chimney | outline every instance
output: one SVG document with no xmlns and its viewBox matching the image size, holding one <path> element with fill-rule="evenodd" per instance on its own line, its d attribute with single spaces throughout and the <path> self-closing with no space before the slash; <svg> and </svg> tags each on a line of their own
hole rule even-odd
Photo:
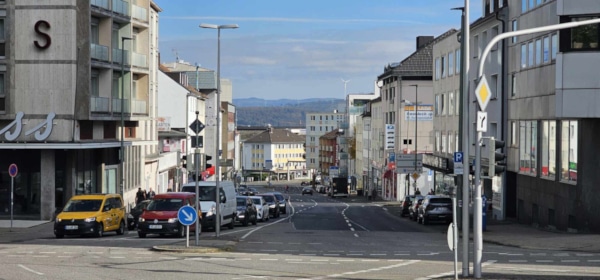
<svg viewBox="0 0 600 280">
<path fill-rule="evenodd" d="M 418 36 L 416 39 L 416 48 L 417 50 L 421 48 L 430 42 L 434 39 L 434 36 Z"/>
</svg>

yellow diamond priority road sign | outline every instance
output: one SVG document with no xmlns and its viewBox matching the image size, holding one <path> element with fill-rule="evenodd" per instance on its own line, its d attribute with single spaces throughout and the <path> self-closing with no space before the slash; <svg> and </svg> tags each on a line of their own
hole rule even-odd
<svg viewBox="0 0 600 280">
<path fill-rule="evenodd" d="M 482 77 L 477 86 L 475 90 L 475 94 L 481 111 L 485 111 L 486 108 L 491 98 L 492 93 L 490 88 L 484 75 Z"/>
</svg>

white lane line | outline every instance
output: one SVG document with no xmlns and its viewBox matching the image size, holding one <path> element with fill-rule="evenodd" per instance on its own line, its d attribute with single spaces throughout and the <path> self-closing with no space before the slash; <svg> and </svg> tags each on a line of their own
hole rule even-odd
<svg viewBox="0 0 600 280">
<path fill-rule="evenodd" d="M 526 260 L 509 260 L 509 263 L 525 263 L 528 261 Z"/>
<path fill-rule="evenodd" d="M 297 261 L 302 261 L 302 259 L 285 259 L 285 261 L 294 261 L 299 262 Z"/>
<path fill-rule="evenodd" d="M 358 234 L 355 233 L 354 236 L 358 238 L 359 237 Z"/>
<path fill-rule="evenodd" d="M 323 256 L 340 256 L 340 254 L 323 254 Z"/>
<path fill-rule="evenodd" d="M 50 256 L 44 255 L 34 255 L 30 257 L 39 258 L 47 258 Z"/>
<path fill-rule="evenodd" d="M 175 260 L 178 258 L 174 257 L 159 257 L 159 259 L 166 260 Z"/>
<path fill-rule="evenodd" d="M 44 275 L 43 273 L 36 271 L 25 266 L 21 264 L 18 264 L 18 266 L 32 273 L 39 275 Z"/>
<path fill-rule="evenodd" d="M 356 253 L 352 254 L 345 254 L 348 256 L 362 256 L 364 255 L 359 253 Z"/>
<path fill-rule="evenodd" d="M 600 260 L 588 260 L 588 262 L 600 262 Z"/>
<path fill-rule="evenodd" d="M 562 263 L 576 263 L 580 262 L 580 260 L 561 260 Z"/>
<path fill-rule="evenodd" d="M 321 245 L 324 243 L 308 243 L 306 244 L 313 245 Z"/>
<path fill-rule="evenodd" d="M 593 254 L 587 253 L 576 253 L 576 256 L 589 257 L 593 256 Z"/>
<path fill-rule="evenodd" d="M 122 256 L 111 256 L 108 258 L 115 259 L 123 259 L 126 257 Z"/>
<path fill-rule="evenodd" d="M 552 260 L 536 260 L 537 263 L 551 263 L 554 261 Z"/>
<path fill-rule="evenodd" d="M 40 252 L 40 254 L 56 254 L 56 252 Z"/>
<path fill-rule="evenodd" d="M 262 258 L 259 260 L 264 261 L 276 261 L 279 259 L 269 258 Z"/>
<path fill-rule="evenodd" d="M 451 272 L 446 272 L 433 275 L 431 275 L 424 277 L 417 278 L 414 280 L 427 280 L 440 278 L 449 276 L 454 275 L 454 271 L 449 271 Z M 484 267 L 496 263 L 494 262 L 498 262 L 495 260 L 490 260 L 483 263 L 482 262 L 482 267 Z"/>
</svg>

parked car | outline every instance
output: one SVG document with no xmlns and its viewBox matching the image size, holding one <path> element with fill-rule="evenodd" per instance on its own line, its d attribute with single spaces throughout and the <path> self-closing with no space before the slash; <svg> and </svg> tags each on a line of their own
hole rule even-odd
<svg viewBox="0 0 600 280">
<path fill-rule="evenodd" d="M 271 217 L 276 218 L 280 216 L 280 213 L 279 202 L 275 195 L 271 193 L 265 193 L 257 195 L 263 197 L 266 202 L 267 202 L 269 209 L 269 213 Z"/>
<path fill-rule="evenodd" d="M 313 191 L 312 187 L 304 187 L 302 190 L 302 195 L 307 194 L 313 195 Z"/>
<path fill-rule="evenodd" d="M 408 216 L 409 214 L 409 209 L 412 205 L 415 197 L 415 195 L 406 195 L 404 199 L 401 204 L 402 209 L 401 216 Z"/>
<path fill-rule="evenodd" d="M 279 202 L 280 213 L 285 214 L 287 213 L 287 206 L 289 198 L 290 197 L 285 197 L 282 193 L 278 192 L 272 192 L 275 196 Z"/>
<path fill-rule="evenodd" d="M 302 186 L 311 185 L 311 182 L 307 181 L 303 181 L 299 184 Z"/>
<path fill-rule="evenodd" d="M 257 222 L 257 211 L 252 199 L 248 196 L 236 196 L 237 206 L 237 221 L 241 222 L 243 226 L 247 226 L 251 223 L 256 226 Z"/>
<path fill-rule="evenodd" d="M 320 185 L 316 185 L 316 191 L 319 193 L 326 193 L 326 187 L 324 185 L 318 184 Z"/>
<path fill-rule="evenodd" d="M 185 227 L 178 221 L 178 212 L 181 207 L 188 205 L 195 206 L 195 194 L 187 192 L 168 192 L 166 193 L 156 194 L 140 216 L 138 223 L 138 236 L 141 238 L 145 238 L 149 234 L 160 234 L 158 235 L 172 234 L 178 237 L 185 237 Z M 195 223 L 190 226 L 190 231 L 195 231 Z M 200 209 L 198 209 L 199 219 L 201 218 Z"/>
<path fill-rule="evenodd" d="M 132 209 L 131 210 L 127 217 L 127 221 L 128 229 L 133 231 L 136 227 L 137 229 L 138 221 L 138 220 L 143 211 L 151 201 L 152 200 L 144 200 L 139 203 Z"/>
<path fill-rule="evenodd" d="M 409 208 L 409 218 L 412 220 L 417 221 L 418 209 L 418 208 L 422 202 L 422 201 L 424 197 L 420 195 L 415 195 L 412 204 Z"/>
<path fill-rule="evenodd" d="M 257 211 L 257 219 L 262 222 L 268 220 L 269 220 L 269 206 L 265 200 L 262 196 L 251 196 L 252 199 Z"/>
<path fill-rule="evenodd" d="M 453 215 L 452 204 L 452 200 L 450 197 L 439 195 L 426 195 L 418 209 L 417 221 L 423 224 L 427 224 L 431 221 L 443 221 L 449 224 L 452 220 Z"/>
<path fill-rule="evenodd" d="M 57 215 L 54 225 L 54 233 L 57 238 L 62 238 L 66 235 L 92 235 L 98 237 L 102 237 L 104 232 L 115 231 L 117 235 L 123 235 L 125 230 L 125 211 L 122 198 L 120 194 L 87 194 L 73 196 L 66 204 L 61 213 Z"/>
</svg>

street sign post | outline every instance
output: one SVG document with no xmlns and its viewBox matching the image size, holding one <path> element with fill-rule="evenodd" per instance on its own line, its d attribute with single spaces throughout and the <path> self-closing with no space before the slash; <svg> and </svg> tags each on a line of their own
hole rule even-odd
<svg viewBox="0 0 600 280">
<path fill-rule="evenodd" d="M 178 212 L 177 216 L 179 221 L 182 225 L 186 226 L 186 247 L 189 247 L 189 226 L 195 223 L 198 217 L 197 212 L 192 206 L 186 205 L 187 206 L 182 206 L 178 211 Z M 195 232 L 199 232 L 199 228 L 196 228 Z"/>
<path fill-rule="evenodd" d="M 481 109 L 481 111 L 485 111 L 486 107 L 491 99 L 492 93 L 490 89 L 486 79 L 485 76 L 482 76 L 475 90 L 475 94 L 478 102 Z"/>
<path fill-rule="evenodd" d="M 396 172 L 402 174 L 407 174 L 413 172 L 419 172 L 419 173 L 423 171 L 423 166 L 422 162 L 423 156 L 422 154 L 399 154 L 395 156 L 395 160 Z M 415 164 L 415 155 L 416 157 L 416 167 Z"/>
<path fill-rule="evenodd" d="M 11 192 L 10 196 L 11 212 L 10 216 L 11 222 L 11 230 L 12 232 L 13 223 L 13 219 L 14 199 L 14 179 L 17 175 L 18 173 L 18 169 L 17 165 L 13 163 L 13 164 L 10 165 L 8 170 L 11 178 Z"/>
</svg>

